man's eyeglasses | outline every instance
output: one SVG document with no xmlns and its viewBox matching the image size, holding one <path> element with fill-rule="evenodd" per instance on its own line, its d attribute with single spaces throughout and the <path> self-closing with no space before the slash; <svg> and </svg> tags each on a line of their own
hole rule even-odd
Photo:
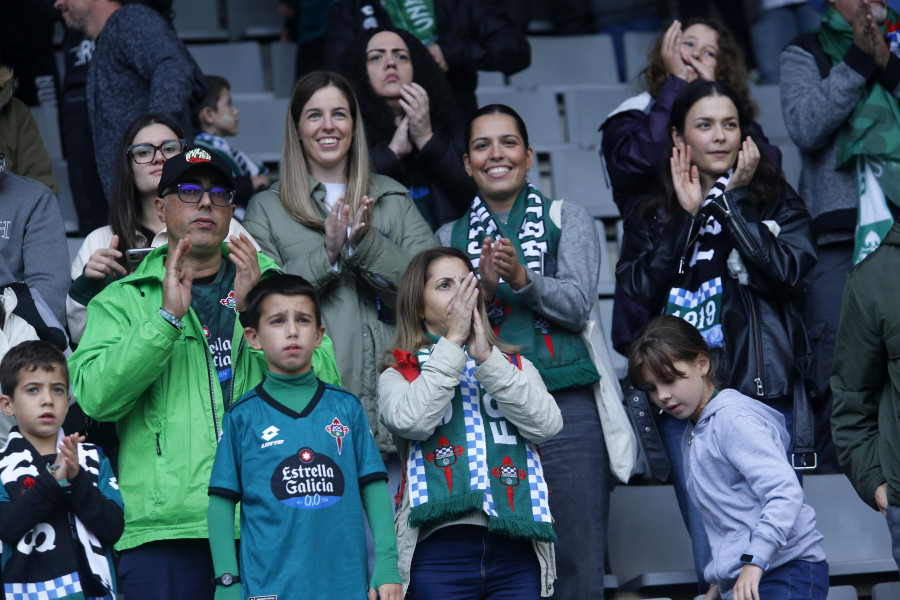
<svg viewBox="0 0 900 600">
<path fill-rule="evenodd" d="M 155 159 L 157 151 L 161 152 L 163 158 L 167 160 L 183 151 L 185 144 L 185 139 L 164 140 L 159 146 L 148 143 L 137 144 L 129 146 L 127 150 L 135 163 L 140 164 L 150 163 Z"/>
<path fill-rule="evenodd" d="M 180 200 L 185 203 L 195 204 L 200 202 L 204 193 L 208 192 L 212 204 L 216 206 L 227 207 L 231 205 L 233 201 L 234 191 L 220 186 L 216 186 L 204 187 L 197 184 L 187 183 L 175 184 L 175 189 Z"/>
</svg>

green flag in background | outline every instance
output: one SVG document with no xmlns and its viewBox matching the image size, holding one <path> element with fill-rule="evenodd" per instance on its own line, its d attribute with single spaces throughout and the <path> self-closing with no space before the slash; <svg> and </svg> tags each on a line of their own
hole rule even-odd
<svg viewBox="0 0 900 600">
<path fill-rule="evenodd" d="M 386 0 L 384 5 L 395 27 L 405 30 L 413 34 L 427 47 L 437 42 L 436 23 L 433 0 Z"/>
</svg>

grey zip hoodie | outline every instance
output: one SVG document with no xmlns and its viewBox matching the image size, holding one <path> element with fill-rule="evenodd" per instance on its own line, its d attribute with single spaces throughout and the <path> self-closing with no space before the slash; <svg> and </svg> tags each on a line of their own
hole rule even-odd
<svg viewBox="0 0 900 600">
<path fill-rule="evenodd" d="M 710 542 L 713 558 L 703 574 L 709 583 L 719 583 L 721 596 L 726 600 L 731 598 L 733 585 L 743 566 L 740 560 L 742 554 L 750 554 L 774 568 L 795 560 L 818 562 L 826 559 L 821 543 L 823 536 L 816 529 L 815 511 L 805 502 L 803 490 L 785 455 L 789 440 L 783 418 L 777 411 L 732 389 L 725 389 L 713 398 L 703 411 L 697 424 L 686 429 L 682 442 L 688 491 L 701 514 Z"/>
</svg>

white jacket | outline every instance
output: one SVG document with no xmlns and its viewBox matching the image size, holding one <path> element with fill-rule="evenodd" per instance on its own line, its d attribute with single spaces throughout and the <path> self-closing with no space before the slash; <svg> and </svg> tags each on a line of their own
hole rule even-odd
<svg viewBox="0 0 900 600">
<path fill-rule="evenodd" d="M 394 435 L 398 451 L 405 447 L 402 440 L 426 440 L 440 424 L 460 382 L 460 378 L 468 357 L 460 347 L 443 337 L 436 344 L 428 361 L 422 366 L 420 376 L 411 383 L 397 369 L 388 368 L 380 376 L 378 384 L 378 408 L 383 422 Z M 493 397 L 504 417 L 516 426 L 522 436 L 536 444 L 551 438 L 562 429 L 562 417 L 554 398 L 547 390 L 536 368 L 523 356 L 521 371 L 507 360 L 496 346 L 488 359 L 477 367 L 474 374 L 483 389 Z M 410 569 L 419 531 L 407 525 L 410 508 L 408 489 L 404 488 L 395 518 L 399 556 L 399 568 L 404 584 L 404 594 L 410 580 Z M 556 575 L 554 549 L 552 543 L 535 541 L 533 545 L 541 567 L 542 579 L 541 596 L 551 596 Z"/>
</svg>

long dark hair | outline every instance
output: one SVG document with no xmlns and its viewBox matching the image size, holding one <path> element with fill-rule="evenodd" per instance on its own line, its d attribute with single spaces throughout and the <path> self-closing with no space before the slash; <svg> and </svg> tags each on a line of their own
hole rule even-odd
<svg viewBox="0 0 900 600">
<path fill-rule="evenodd" d="M 734 90 L 748 109 L 751 119 L 755 117 L 756 109 L 750 98 L 747 82 L 747 73 L 743 53 L 733 34 L 723 24 L 711 19 L 694 18 L 683 21 L 682 32 L 694 25 L 703 25 L 716 32 L 718 51 L 716 58 L 715 78 Z M 639 80 L 643 88 L 656 98 L 668 76 L 661 52 L 662 41 L 665 34 L 664 29 L 656 39 L 647 57 L 648 64 L 639 75 Z"/>
<path fill-rule="evenodd" d="M 155 114 L 146 114 L 138 117 L 129 125 L 120 141 L 114 177 L 112 200 L 109 211 L 110 226 L 113 234 L 119 236 L 118 250 L 122 252 L 123 258 L 119 261 L 124 265 L 125 250 L 149 246 L 154 236 L 152 232 L 141 225 L 141 216 L 142 206 L 140 196 L 135 184 L 132 161 L 128 149 L 139 131 L 150 125 L 159 124 L 170 128 L 178 140 L 184 138 L 184 132 L 178 123 L 165 115 Z M 146 245 L 138 242 L 138 232 L 145 237 Z"/>
<path fill-rule="evenodd" d="M 761 158 L 749 186 L 749 197 L 753 202 L 767 204 L 776 203 L 784 194 L 784 182 L 780 169 L 769 153 L 766 145 L 761 143 L 753 134 L 749 126 L 751 118 L 748 110 L 735 92 L 719 81 L 708 81 L 701 79 L 696 79 L 681 90 L 674 100 L 666 130 L 669 137 L 668 156 L 671 156 L 674 145 L 671 135 L 673 128 L 680 136 L 684 133 L 686 117 L 691 108 L 701 99 L 716 96 L 727 97 L 737 109 L 741 141 L 749 135 L 757 145 Z M 673 185 L 669 161 L 660 160 L 661 169 L 656 192 L 648 196 L 642 207 L 642 219 L 652 218 L 662 206 L 669 217 L 674 214 L 679 205 Z"/>
<path fill-rule="evenodd" d="M 425 46 L 409 32 L 392 28 L 379 28 L 365 31 L 355 39 L 342 56 L 340 65 L 341 71 L 353 84 L 364 120 L 368 143 L 372 146 L 392 139 L 396 128 L 394 113 L 383 98 L 379 97 L 372 88 L 367 69 L 366 49 L 372 37 L 380 32 L 391 32 L 402 38 L 408 49 L 413 71 L 413 81 L 423 87 L 428 95 L 432 128 L 452 137 L 458 133 L 453 130 L 461 120 L 460 110 L 456 105 L 452 91 L 445 77 Z"/>
</svg>

